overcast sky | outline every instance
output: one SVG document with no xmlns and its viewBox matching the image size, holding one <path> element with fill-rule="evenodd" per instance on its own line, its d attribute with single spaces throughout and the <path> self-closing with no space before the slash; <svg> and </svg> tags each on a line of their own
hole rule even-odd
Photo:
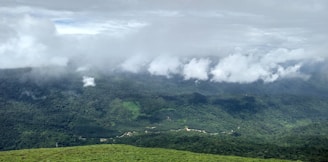
<svg viewBox="0 0 328 162">
<path fill-rule="evenodd" d="M 271 82 L 281 78 L 290 77 L 310 78 L 309 74 L 305 74 L 300 70 L 307 64 L 324 62 L 328 56 L 328 1 L 324 0 L 203 0 L 60 0 L 53 1 L 47 0 L 0 0 L 0 68 L 35 67 L 50 66 L 67 66 L 68 63 L 75 64 L 78 71 L 90 68 L 99 68 L 110 71 L 115 70 L 121 70 L 133 73 L 145 71 L 153 75 L 159 75 L 170 77 L 177 74 L 182 76 L 186 79 L 207 80 L 218 82 L 226 82 L 249 83 L 259 80 Z"/>
</svg>

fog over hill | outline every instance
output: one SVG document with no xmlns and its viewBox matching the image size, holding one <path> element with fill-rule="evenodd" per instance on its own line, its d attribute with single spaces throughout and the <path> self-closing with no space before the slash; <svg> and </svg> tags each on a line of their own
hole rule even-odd
<svg viewBox="0 0 328 162">
<path fill-rule="evenodd" d="M 305 80 L 310 79 L 315 74 L 327 79 L 327 51 L 328 43 L 327 2 L 323 0 L 310 1 L 306 0 L 296 1 L 270 0 L 266 1 L 248 0 L 242 2 L 233 0 L 216 1 L 212 0 L 199 1 L 195 0 L 161 1 L 140 0 L 124 1 L 113 0 L 107 1 L 68 1 L 59 0 L 55 2 L 47 0 L 13 1 L 0 0 L 0 69 L 31 67 L 65 66 L 72 67 L 77 71 L 85 71 L 89 69 L 95 69 L 108 72 L 115 71 L 124 71 L 132 73 L 148 73 L 152 75 L 164 76 L 169 78 L 178 75 L 185 80 L 199 80 L 217 82 L 240 83 L 250 83 L 261 81 L 268 83 L 285 78 L 299 78 Z"/>
</svg>

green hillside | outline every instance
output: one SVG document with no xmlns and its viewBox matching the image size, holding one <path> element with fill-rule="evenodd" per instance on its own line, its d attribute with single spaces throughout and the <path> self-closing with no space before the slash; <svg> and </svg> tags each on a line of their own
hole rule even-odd
<svg viewBox="0 0 328 162">
<path fill-rule="evenodd" d="M 52 148 L 32 149 L 13 151 L 8 151 L 0 152 L 0 161 L 7 162 L 13 161 L 14 162 L 25 161 L 23 162 L 45 161 L 49 162 L 56 161 L 63 161 L 67 162 L 72 161 L 83 161 L 87 162 L 92 161 L 105 161 L 103 162 L 113 161 L 164 161 L 162 162 L 175 161 L 179 162 L 188 161 L 192 162 L 199 161 L 209 162 L 212 161 L 220 161 L 224 162 L 228 161 L 237 162 L 282 162 L 288 160 L 265 159 L 245 158 L 233 156 L 224 156 L 205 154 L 186 152 L 188 151 L 179 151 L 166 149 L 154 148 L 141 148 L 132 146 L 124 145 L 93 145 L 89 146 L 70 147 L 58 148 Z"/>
<path fill-rule="evenodd" d="M 59 77 L 53 76 L 36 75 L 33 70 L 28 69 L 0 70 L 0 151 L 34 148 L 42 148 L 55 147 L 56 142 L 60 147 L 96 144 L 125 144 L 146 147 L 185 150 L 194 152 L 260 158 L 271 158 L 310 161 L 325 161 L 328 157 L 328 103 L 327 96 L 328 92 L 324 85 L 314 80 L 305 81 L 299 80 L 282 80 L 271 84 L 267 83 L 237 84 L 187 81 L 177 77 L 169 78 L 146 75 L 136 75 L 123 73 L 111 74 L 92 73 L 87 74 L 96 78 L 96 87 L 83 87 L 82 79 L 84 75 L 68 71 Z"/>
</svg>

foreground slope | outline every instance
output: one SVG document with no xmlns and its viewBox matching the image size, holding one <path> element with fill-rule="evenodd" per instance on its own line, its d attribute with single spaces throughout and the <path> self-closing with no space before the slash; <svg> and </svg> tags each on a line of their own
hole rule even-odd
<svg viewBox="0 0 328 162">
<path fill-rule="evenodd" d="M 166 149 L 154 148 L 141 148 L 132 146 L 124 145 L 90 145 L 92 146 L 68 147 L 63 148 L 37 149 L 32 149 L 0 152 L 0 161 L 66 161 L 132 161 L 198 161 L 223 161 L 246 162 L 250 161 L 253 162 L 282 162 L 287 160 L 265 159 L 245 158 L 233 156 L 224 156 L 205 154 L 193 153 L 185 151 L 179 151 Z"/>
</svg>

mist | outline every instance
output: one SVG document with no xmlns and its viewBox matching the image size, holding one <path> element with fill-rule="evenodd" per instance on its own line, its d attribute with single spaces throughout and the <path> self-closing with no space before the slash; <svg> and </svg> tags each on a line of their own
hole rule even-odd
<svg viewBox="0 0 328 162">
<path fill-rule="evenodd" d="M 273 0 L 263 1 L 258 0 L 234 1 L 216 1 L 212 0 L 198 1 L 194 0 L 162 1 L 139 0 L 125 1 L 112 0 L 108 1 L 65 1 L 33 0 L 26 2 L 0 0 L 0 69 L 31 67 L 73 67 L 77 72 L 82 69 L 96 69 L 104 71 L 120 71 L 132 73 L 147 73 L 151 75 L 162 76 L 169 78 L 175 75 L 179 75 L 186 80 L 205 80 L 215 82 L 250 83 L 260 80 L 270 82 L 285 78 L 294 78 L 309 79 L 312 74 L 306 68 L 315 64 L 325 64 L 327 59 L 328 41 L 328 6 L 327 1 L 321 0 L 314 1 L 310 0 L 292 1 Z M 318 69 L 323 76 L 328 76 L 324 69 Z M 95 82 L 88 79 L 87 83 Z"/>
</svg>

